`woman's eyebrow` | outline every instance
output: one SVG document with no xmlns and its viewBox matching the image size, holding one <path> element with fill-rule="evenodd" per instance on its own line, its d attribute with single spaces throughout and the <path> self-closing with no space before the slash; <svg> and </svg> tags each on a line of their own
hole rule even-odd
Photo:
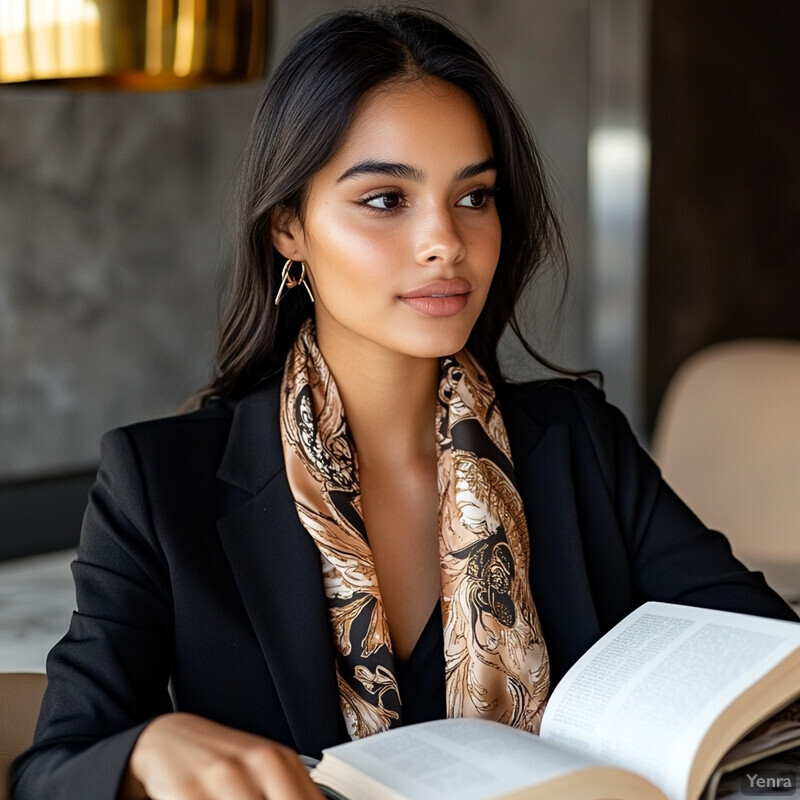
<svg viewBox="0 0 800 800">
<path fill-rule="evenodd" d="M 423 182 L 425 178 L 425 172 L 410 165 L 394 162 L 386 162 L 369 159 L 360 162 L 347 169 L 335 182 L 338 183 L 362 175 L 377 174 Z"/>
<path fill-rule="evenodd" d="M 497 167 L 494 157 L 490 157 L 481 162 L 463 168 L 456 173 L 455 180 L 457 182 L 475 177 L 487 171 L 496 171 Z"/>
<path fill-rule="evenodd" d="M 395 162 L 389 162 L 370 159 L 359 162 L 350 167 L 337 179 L 336 183 L 364 175 L 382 175 L 416 181 L 421 183 L 425 181 L 426 176 L 424 171 L 411 165 Z M 487 171 L 496 170 L 496 163 L 494 158 L 490 157 L 478 163 L 464 167 L 455 174 L 453 181 L 457 182 L 475 177 Z"/>
</svg>

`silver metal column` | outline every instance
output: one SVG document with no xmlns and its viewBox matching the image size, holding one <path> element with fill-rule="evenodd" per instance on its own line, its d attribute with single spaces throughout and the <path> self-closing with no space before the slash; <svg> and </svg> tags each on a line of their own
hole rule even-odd
<svg viewBox="0 0 800 800">
<path fill-rule="evenodd" d="M 603 371 L 608 398 L 625 412 L 637 432 L 641 434 L 641 369 L 644 272 L 650 146 L 647 123 L 647 78 L 650 0 L 593 0 L 591 7 L 591 52 L 590 115 L 588 153 L 588 249 L 590 312 L 588 331 L 590 362 Z"/>
</svg>

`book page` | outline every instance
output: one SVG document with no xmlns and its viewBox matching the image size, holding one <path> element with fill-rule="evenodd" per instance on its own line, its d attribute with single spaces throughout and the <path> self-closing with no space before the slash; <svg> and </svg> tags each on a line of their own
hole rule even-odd
<svg viewBox="0 0 800 800">
<path fill-rule="evenodd" d="M 324 752 L 323 764 L 329 755 L 376 779 L 401 795 L 419 800 L 482 800 L 552 779 L 599 763 L 594 757 L 551 745 L 534 735 L 495 723 L 471 719 L 449 719 L 401 727 L 379 735 L 333 747 Z"/>
<path fill-rule="evenodd" d="M 552 693 L 543 721 L 541 735 L 549 740 L 569 744 L 613 764 L 635 771 L 657 785 L 673 800 L 684 800 L 692 759 L 706 731 L 729 702 L 800 645 L 800 624 L 662 603 L 647 603 L 620 623 L 578 661 Z"/>
</svg>

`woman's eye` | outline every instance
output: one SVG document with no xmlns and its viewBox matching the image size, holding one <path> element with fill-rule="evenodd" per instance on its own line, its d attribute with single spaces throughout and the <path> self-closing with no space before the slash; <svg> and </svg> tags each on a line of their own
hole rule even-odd
<svg viewBox="0 0 800 800">
<path fill-rule="evenodd" d="M 391 210 L 400 206 L 401 200 L 400 194 L 394 193 L 384 193 L 379 195 L 375 195 L 367 198 L 363 201 L 368 207 L 381 210 Z"/>
<path fill-rule="evenodd" d="M 488 204 L 491 194 L 490 190 L 476 190 L 464 196 L 458 201 L 457 206 L 474 209 L 478 209 L 482 208 Z"/>
</svg>

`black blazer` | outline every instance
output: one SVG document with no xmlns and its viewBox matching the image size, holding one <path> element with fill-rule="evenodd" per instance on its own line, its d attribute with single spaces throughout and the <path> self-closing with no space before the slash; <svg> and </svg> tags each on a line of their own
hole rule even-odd
<svg viewBox="0 0 800 800">
<path fill-rule="evenodd" d="M 115 430 L 104 437 L 98 481 L 91 492 L 74 572 L 78 607 L 68 633 L 47 658 L 49 680 L 33 748 L 14 765 L 15 800 L 113 800 L 136 737 L 149 719 L 174 707 L 275 739 L 311 756 L 347 737 L 339 707 L 332 642 L 322 585 L 318 550 L 298 520 L 284 471 L 278 419 L 279 377 L 239 401 L 215 401 L 199 412 Z M 586 381 L 559 380 L 498 387 L 498 397 L 509 436 L 531 539 L 531 587 L 551 660 L 552 686 L 590 645 L 641 602 L 652 599 L 734 610 L 796 620 L 784 602 L 734 558 L 723 535 L 707 531 L 660 478 L 658 470 L 636 442 L 624 418 Z"/>
</svg>

